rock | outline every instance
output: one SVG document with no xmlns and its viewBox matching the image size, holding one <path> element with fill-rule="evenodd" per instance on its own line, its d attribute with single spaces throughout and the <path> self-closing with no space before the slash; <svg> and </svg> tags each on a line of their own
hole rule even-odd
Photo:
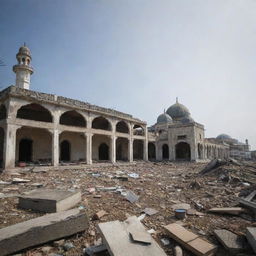
<svg viewBox="0 0 256 256">
<path fill-rule="evenodd" d="M 173 250 L 175 256 L 183 256 L 183 251 L 181 247 L 179 246 L 175 246 Z"/>
<path fill-rule="evenodd" d="M 41 248 L 41 251 L 46 254 L 48 255 L 49 253 L 53 248 L 49 246 L 45 246 Z"/>
<path fill-rule="evenodd" d="M 65 241 L 64 239 L 60 239 L 62 240 L 54 241 L 53 244 L 55 247 L 59 247 L 64 245 Z"/>
<path fill-rule="evenodd" d="M 74 244 L 72 242 L 68 242 L 64 244 L 63 247 L 64 250 L 67 251 L 73 248 L 75 248 Z"/>
<path fill-rule="evenodd" d="M 93 219 L 96 220 L 100 220 L 103 216 L 107 215 L 107 212 L 103 210 L 102 210 L 98 211 L 98 212 L 94 214 Z"/>
<path fill-rule="evenodd" d="M 247 227 L 246 233 L 246 237 L 247 239 L 254 251 L 256 254 L 256 228 L 254 227 Z"/>
<path fill-rule="evenodd" d="M 180 209 L 184 209 L 187 210 L 191 208 L 192 207 L 188 204 L 184 203 L 177 203 L 179 204 L 175 204 L 170 207 L 174 210 Z"/>
<path fill-rule="evenodd" d="M 243 250 L 245 246 L 245 240 L 244 238 L 233 233 L 229 231 L 224 229 L 219 229 L 221 230 L 214 230 L 214 233 L 219 242 L 224 246 L 226 250 L 227 250 L 231 253 L 235 253 L 243 251 Z"/>
<path fill-rule="evenodd" d="M 150 216 L 155 214 L 159 212 L 158 211 L 152 208 L 146 208 L 141 212 L 143 212 L 148 215 Z"/>
</svg>

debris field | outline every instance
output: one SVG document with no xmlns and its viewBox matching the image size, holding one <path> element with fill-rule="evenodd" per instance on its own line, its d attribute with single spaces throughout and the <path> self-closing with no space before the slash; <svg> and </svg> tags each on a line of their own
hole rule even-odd
<svg viewBox="0 0 256 256">
<path fill-rule="evenodd" d="M 228 161 L 221 163 L 216 160 L 210 164 L 202 163 L 180 162 L 181 163 L 167 162 L 158 163 L 150 162 L 138 162 L 130 165 L 120 164 L 113 165 L 107 164 L 99 164 L 94 166 L 64 167 L 58 169 L 37 167 L 19 168 L 12 172 L 4 172 L 0 174 L 0 229 L 45 215 L 45 212 L 19 208 L 19 198 L 24 198 L 34 190 L 62 190 L 72 192 L 81 191 L 81 201 L 74 207 L 87 213 L 89 221 L 89 227 L 83 232 L 17 252 L 17 255 L 35 256 L 46 255 L 56 256 L 65 255 L 91 255 L 85 253 L 93 246 L 101 246 L 103 241 L 99 228 L 100 223 L 119 221 L 121 223 L 134 216 L 138 218 L 150 235 L 164 251 L 168 255 L 177 255 L 177 246 L 181 246 L 183 255 L 194 255 L 186 246 L 169 235 L 165 226 L 176 224 L 192 232 L 199 238 L 207 241 L 218 248 L 215 255 L 232 255 L 256 255 L 247 241 L 243 248 L 230 248 L 220 239 L 230 233 L 234 236 L 239 236 L 242 240 L 246 240 L 247 227 L 256 228 L 253 193 L 256 189 L 256 163 L 240 163 L 236 161 Z M 243 200 L 247 201 L 249 195 L 251 206 L 243 205 Z M 179 209 L 186 209 L 185 218 L 180 215 Z M 141 232 L 135 232 L 134 236 L 146 236 Z M 104 254 L 94 254 L 97 255 L 109 255 L 105 250 Z"/>
</svg>

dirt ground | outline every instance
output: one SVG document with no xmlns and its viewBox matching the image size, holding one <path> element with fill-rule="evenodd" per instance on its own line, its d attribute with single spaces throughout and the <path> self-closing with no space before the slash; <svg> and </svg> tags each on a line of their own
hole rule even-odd
<svg viewBox="0 0 256 256">
<path fill-rule="evenodd" d="M 168 237 L 163 228 L 166 225 L 178 221 L 174 216 L 173 204 L 186 203 L 202 214 L 188 215 L 183 222 L 185 227 L 219 246 L 218 255 L 228 255 L 212 234 L 214 229 L 227 229 L 239 235 L 245 235 L 245 228 L 249 226 L 256 226 L 252 213 L 241 214 L 241 216 L 223 215 L 208 213 L 207 210 L 213 207 L 231 207 L 236 205 L 238 197 L 245 196 L 255 189 L 256 187 L 244 173 L 248 173 L 248 168 L 253 173 L 256 169 L 256 163 L 246 167 L 231 165 L 218 168 L 212 175 L 201 176 L 197 174 L 205 167 L 206 163 L 161 163 L 139 162 L 131 165 L 104 165 L 92 167 L 86 167 L 77 169 L 66 167 L 59 170 L 49 170 L 45 172 L 40 172 L 40 167 L 21 169 L 13 174 L 7 173 L 0 174 L 0 181 L 11 181 L 14 177 L 31 180 L 27 183 L 0 185 L 0 228 L 4 227 L 36 217 L 43 214 L 17 209 L 18 195 L 36 188 L 40 184 L 45 188 L 81 190 L 82 194 L 82 201 L 77 207 L 86 210 L 90 219 L 89 231 L 75 235 L 57 243 L 51 243 L 24 251 L 20 255 L 32 256 L 49 255 L 83 255 L 83 249 L 90 246 L 101 243 L 100 238 L 96 225 L 100 222 L 119 220 L 123 221 L 129 216 L 141 216 L 143 209 L 148 207 L 156 209 L 158 213 L 144 218 L 142 222 L 148 230 L 153 229 L 157 232 L 151 234 L 168 255 L 173 255 L 172 248 L 176 243 L 170 239 L 170 244 L 165 247 L 161 241 L 162 238 Z M 140 197 L 134 204 L 127 201 L 124 196 L 117 192 L 96 190 L 100 187 L 118 187 L 131 190 Z M 100 210 L 105 210 L 108 214 L 99 220 L 92 220 L 93 215 Z M 70 241 L 75 247 L 65 251 L 62 245 Z M 128 177 L 128 181 L 115 178 L 115 176 L 123 176 Z M 127 175 L 133 173 L 139 174 L 138 179 Z M 253 255 L 253 253 L 249 250 L 242 255 Z M 183 255 L 192 255 L 187 250 Z M 102 197 L 94 197 L 98 194 Z"/>
</svg>

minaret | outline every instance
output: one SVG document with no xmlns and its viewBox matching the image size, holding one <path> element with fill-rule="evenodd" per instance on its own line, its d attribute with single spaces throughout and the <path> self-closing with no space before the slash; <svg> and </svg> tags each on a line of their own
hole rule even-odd
<svg viewBox="0 0 256 256">
<path fill-rule="evenodd" d="M 30 75 L 33 74 L 33 69 L 30 65 L 31 61 L 31 54 L 29 48 L 24 44 L 25 45 L 19 48 L 19 52 L 16 54 L 16 58 L 18 62 L 19 63 L 13 66 L 13 70 L 16 74 L 16 86 L 25 89 L 29 89 L 30 85 Z"/>
</svg>

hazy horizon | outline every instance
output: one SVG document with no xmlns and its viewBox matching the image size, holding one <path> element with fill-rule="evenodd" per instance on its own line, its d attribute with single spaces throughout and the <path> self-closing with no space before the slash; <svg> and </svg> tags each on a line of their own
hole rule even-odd
<svg viewBox="0 0 256 256">
<path fill-rule="evenodd" d="M 223 132 L 242 142 L 248 139 L 252 149 L 256 149 L 256 116 L 254 112 L 256 105 L 255 97 L 256 93 L 256 2 L 252 0 L 211 0 L 135 0 L 131 1 L 123 0 L 79 0 L 75 1 L 63 0 L 46 0 L 42 1 L 26 0 L 1 0 L 0 5 L 0 58 L 7 66 L 0 66 L 0 90 L 15 83 L 15 75 L 12 71 L 12 66 L 16 64 L 15 54 L 25 41 L 32 53 L 32 65 L 35 71 L 31 78 L 31 90 L 59 95 L 84 101 L 104 107 L 118 110 L 132 115 L 147 122 L 149 126 L 155 123 L 158 116 L 175 102 L 176 98 L 189 109 L 195 121 L 204 125 L 206 137 L 215 137 Z"/>
</svg>

